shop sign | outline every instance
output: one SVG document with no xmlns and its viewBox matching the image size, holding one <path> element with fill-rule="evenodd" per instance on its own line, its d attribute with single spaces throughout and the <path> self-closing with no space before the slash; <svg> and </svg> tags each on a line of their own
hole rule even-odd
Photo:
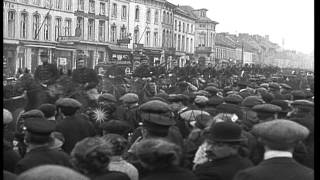
<svg viewBox="0 0 320 180">
<path fill-rule="evenodd" d="M 59 58 L 59 64 L 65 66 L 63 65 L 67 65 L 67 58 Z"/>
<path fill-rule="evenodd" d="M 132 39 L 128 38 L 123 38 L 125 39 L 121 39 L 117 40 L 117 43 L 120 44 L 130 44 L 130 40 Z"/>
<path fill-rule="evenodd" d="M 59 36 L 59 40 L 57 41 L 62 42 L 71 42 L 69 41 L 73 42 L 71 41 L 77 41 L 82 40 L 80 38 L 82 37 L 72 36 Z"/>
</svg>

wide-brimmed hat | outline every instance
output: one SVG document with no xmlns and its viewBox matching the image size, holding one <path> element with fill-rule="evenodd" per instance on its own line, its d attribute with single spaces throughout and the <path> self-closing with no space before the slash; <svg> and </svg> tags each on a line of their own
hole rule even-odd
<svg viewBox="0 0 320 180">
<path fill-rule="evenodd" d="M 242 138 L 241 128 L 240 126 L 234 123 L 230 122 L 216 122 L 211 128 L 210 126 L 209 132 L 206 137 L 208 139 L 217 142 L 225 142 L 229 143 L 240 142 L 247 140 L 243 137 Z"/>
</svg>

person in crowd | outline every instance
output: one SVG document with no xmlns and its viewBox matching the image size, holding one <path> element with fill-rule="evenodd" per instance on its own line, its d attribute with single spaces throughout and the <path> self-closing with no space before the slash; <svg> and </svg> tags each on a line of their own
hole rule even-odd
<svg viewBox="0 0 320 180">
<path fill-rule="evenodd" d="M 12 143 L 8 141 L 5 139 L 3 139 L 3 170 L 8 171 L 6 172 L 14 173 L 16 165 L 19 161 L 21 158 L 18 152 L 14 151 Z"/>
<path fill-rule="evenodd" d="M 73 148 L 76 143 L 84 138 L 89 137 L 91 137 L 95 135 L 94 127 L 86 117 L 78 113 L 77 112 L 81 106 L 81 103 L 74 99 L 70 98 L 62 98 L 57 101 L 56 104 L 58 112 L 63 117 L 61 122 L 57 123 L 56 130 L 58 132 L 62 133 L 65 139 L 65 141 L 62 147 L 62 148 L 65 152 L 69 154 Z"/>
<path fill-rule="evenodd" d="M 49 148 L 50 140 L 50 134 L 55 130 L 55 124 L 49 121 L 44 118 L 31 118 L 26 120 L 24 124 L 26 128 L 25 141 L 27 145 L 27 152 L 25 156 L 18 162 L 15 168 L 15 174 L 19 174 L 27 170 L 40 165 L 50 164 L 63 165 L 61 166 L 72 167 L 69 161 L 70 157 L 66 153 Z"/>
<path fill-rule="evenodd" d="M 125 160 L 123 158 L 124 153 L 128 150 L 128 146 L 129 144 L 127 140 L 122 136 L 118 134 L 113 134 L 109 133 L 111 134 L 106 134 L 101 138 L 104 140 L 112 146 L 112 155 L 110 159 L 110 164 L 109 162 L 108 169 L 111 171 L 117 171 L 122 172 L 128 175 L 130 179 L 131 180 L 139 180 L 139 176 L 138 171 L 133 165 L 129 163 Z"/>
<path fill-rule="evenodd" d="M 75 169 L 81 173 L 82 173 L 88 177 L 92 180 L 101 180 L 105 179 L 112 180 L 130 180 L 130 178 L 125 174 L 121 172 L 111 171 L 107 168 L 111 160 L 112 152 L 112 145 L 104 140 L 100 137 L 87 137 L 78 142 L 74 147 L 71 153 L 71 162 Z"/>
<path fill-rule="evenodd" d="M 285 83 L 281 83 L 283 84 L 280 84 L 281 89 L 280 90 L 281 95 L 283 96 L 285 100 L 292 100 L 292 94 L 291 96 L 292 87 L 289 85 Z"/>
<path fill-rule="evenodd" d="M 258 124 L 254 126 L 252 132 L 259 137 L 264 145 L 265 151 L 264 155 L 264 159 L 259 165 L 244 170 L 237 173 L 234 180 L 262 180 L 267 179 L 280 180 L 289 178 L 293 180 L 302 180 L 300 179 L 309 180 L 314 180 L 314 174 L 313 170 L 302 165 L 296 162 L 293 158 L 293 150 L 296 144 L 304 139 L 308 136 L 309 132 L 307 128 L 292 121 L 287 120 L 277 119 L 278 120 L 269 121 Z"/>
<path fill-rule="evenodd" d="M 137 94 L 133 93 L 128 93 L 124 95 L 119 99 L 122 103 L 122 105 L 117 108 L 116 112 L 116 116 L 119 120 L 123 120 L 124 121 L 130 125 L 132 131 L 139 126 L 139 124 L 141 121 L 140 114 L 138 110 L 139 104 L 139 98 Z"/>
<path fill-rule="evenodd" d="M 274 98 L 275 99 L 279 100 L 283 100 L 284 98 L 281 93 L 280 91 L 281 89 L 280 85 L 277 83 L 270 83 L 269 86 L 269 91 L 273 94 Z"/>
<path fill-rule="evenodd" d="M 13 118 L 12 114 L 9 110 L 5 109 L 3 109 L 3 131 L 4 139 L 8 141 L 11 144 L 13 142 L 14 138 L 14 128 L 10 128 L 14 122 L 13 123 Z"/>
<path fill-rule="evenodd" d="M 264 104 L 259 104 L 252 107 L 252 110 L 256 112 L 259 120 L 259 122 L 267 121 L 271 121 L 272 120 L 277 119 L 277 116 L 280 111 L 281 111 L 281 107 L 280 107 L 276 105 L 266 103 Z"/>
<path fill-rule="evenodd" d="M 253 126 L 254 125 L 258 123 L 259 121 L 257 114 L 257 112 L 253 111 L 252 108 L 256 105 L 262 104 L 265 103 L 259 96 L 248 96 L 243 100 L 241 104 L 241 108 L 243 112 L 243 116 L 241 120 L 241 127 L 245 130 L 249 132 Z"/>
<path fill-rule="evenodd" d="M 50 104 L 46 103 L 46 104 L 39 105 L 41 106 L 38 108 L 42 113 L 43 111 L 44 116 L 46 119 L 51 121 L 56 122 L 56 119 L 55 118 L 57 114 L 56 106 L 54 104 Z"/>
<path fill-rule="evenodd" d="M 62 166 L 56 165 L 43 165 L 36 167 L 26 171 L 19 175 L 16 180 L 50 180 L 54 179 L 65 180 L 89 180 L 89 178 L 77 172 L 70 168 Z"/>
<path fill-rule="evenodd" d="M 85 61 L 83 57 L 79 57 L 78 61 L 77 62 L 77 67 L 72 73 L 72 80 L 77 83 L 82 85 L 84 89 L 85 90 L 89 90 L 95 88 L 98 84 L 99 82 L 97 72 L 96 72 L 92 69 L 85 66 Z"/>
<path fill-rule="evenodd" d="M 41 83 L 41 84 L 48 85 L 54 84 L 55 82 L 59 77 L 59 72 L 57 68 L 54 64 L 50 64 L 49 61 L 48 63 L 49 57 L 47 52 L 41 52 L 40 57 L 43 64 L 38 66 L 35 71 L 34 76 L 35 80 Z"/>
<path fill-rule="evenodd" d="M 187 180 L 197 180 L 196 176 L 189 170 L 181 168 L 179 165 L 181 154 L 182 153 L 180 147 L 173 143 L 171 143 L 163 139 L 156 139 L 150 138 L 152 139 L 146 139 L 140 142 L 137 147 L 136 152 L 138 158 L 142 165 L 146 170 L 146 174 L 140 179 L 145 180 L 161 180 L 165 179 L 170 180 L 182 179 Z"/>
<path fill-rule="evenodd" d="M 285 100 L 278 100 L 276 99 L 270 102 L 272 103 L 269 104 L 273 104 L 278 106 L 281 107 L 281 111 L 279 112 L 278 113 L 278 118 L 281 119 L 287 119 L 287 117 L 288 113 L 292 110 L 291 109 L 288 102 Z"/>
<path fill-rule="evenodd" d="M 129 139 L 129 135 L 131 131 L 131 127 L 126 123 L 124 121 L 113 119 L 110 120 L 105 122 L 101 124 L 100 128 L 102 129 L 102 134 L 103 136 L 109 134 L 117 134 L 127 139 Z"/>
<path fill-rule="evenodd" d="M 194 169 L 195 174 L 199 180 L 215 179 L 228 180 L 232 180 L 235 174 L 239 171 L 253 166 L 252 162 L 249 159 L 241 157 L 239 154 L 240 142 L 245 140 L 245 138 L 241 136 L 241 127 L 234 123 L 230 122 L 218 122 L 212 125 L 209 131 L 206 135 L 206 145 L 204 153 L 206 154 L 207 160 L 197 165 Z"/>
<path fill-rule="evenodd" d="M 306 96 L 304 91 L 300 90 L 294 90 L 290 93 L 292 94 L 292 99 L 293 101 L 298 100 L 302 100 L 306 99 Z"/>
<path fill-rule="evenodd" d="M 224 100 L 225 102 L 230 104 L 234 104 L 239 106 L 243 100 L 243 99 L 240 95 L 236 94 L 231 94 L 227 96 L 224 98 Z"/>
</svg>

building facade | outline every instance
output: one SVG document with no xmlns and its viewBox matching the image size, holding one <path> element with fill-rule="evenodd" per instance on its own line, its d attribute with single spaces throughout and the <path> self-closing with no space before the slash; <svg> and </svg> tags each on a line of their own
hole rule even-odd
<svg viewBox="0 0 320 180">
<path fill-rule="evenodd" d="M 73 14 L 74 6 L 73 0 L 42 1 L 38 0 L 29 1 L 25 0 L 5 0 L 3 10 L 3 25 L 4 59 L 6 60 L 9 71 L 12 74 L 16 73 L 19 68 L 24 69 L 26 68 L 34 72 L 36 67 L 40 64 L 40 53 L 44 51 L 48 53 L 50 62 L 58 64 L 63 64 L 63 67 L 71 69 L 74 65 L 74 55 L 75 49 L 71 46 L 62 44 L 58 42 L 59 36 L 73 34 L 73 28 L 75 27 L 74 12 Z"/>
<path fill-rule="evenodd" d="M 184 67 L 187 62 L 191 62 L 190 61 L 193 56 L 194 52 L 194 50 L 195 30 L 194 30 L 196 18 L 191 15 L 185 11 L 178 7 L 177 7 L 174 12 L 174 35 L 173 42 L 175 50 L 175 58 L 174 58 L 177 62 L 175 63 L 179 65 L 179 67 Z"/>
</svg>

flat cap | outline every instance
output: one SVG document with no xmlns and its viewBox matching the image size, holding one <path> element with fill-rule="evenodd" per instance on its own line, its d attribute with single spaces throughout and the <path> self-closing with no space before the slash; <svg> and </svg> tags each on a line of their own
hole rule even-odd
<svg viewBox="0 0 320 180">
<path fill-rule="evenodd" d="M 194 92 L 195 95 L 208 96 L 209 96 L 209 92 L 208 92 L 204 90 L 200 90 L 196 92 Z"/>
<path fill-rule="evenodd" d="M 107 131 L 107 133 L 111 133 L 115 134 L 126 135 L 131 129 L 130 125 L 124 121 L 120 120 L 108 120 L 110 121 L 103 122 L 100 126 L 101 129 Z"/>
<path fill-rule="evenodd" d="M 256 105 L 262 104 L 265 103 L 260 97 L 256 96 L 250 96 L 246 97 L 242 102 L 241 105 L 247 107 L 251 108 L 252 107 Z"/>
<path fill-rule="evenodd" d="M 220 89 L 216 88 L 218 87 L 211 86 L 209 86 L 204 89 L 204 90 L 210 93 L 211 94 L 215 94 L 221 91 L 220 90 Z"/>
<path fill-rule="evenodd" d="M 207 103 L 207 105 L 212 106 L 216 106 L 222 104 L 224 101 L 225 100 L 221 97 L 217 96 L 213 96 L 211 97 L 210 97 Z"/>
<path fill-rule="evenodd" d="M 168 104 L 162 101 L 158 100 L 152 100 L 150 101 L 149 101 L 141 105 L 140 105 L 139 109 L 143 112 L 150 113 L 165 113 L 170 112 L 170 108 Z"/>
<path fill-rule="evenodd" d="M 261 87 L 268 89 L 269 88 L 269 84 L 267 83 L 264 83 L 260 84 L 260 88 Z"/>
<path fill-rule="evenodd" d="M 135 103 L 139 101 L 139 98 L 137 94 L 133 93 L 128 93 L 126 94 L 121 97 L 120 96 L 120 100 L 126 103 Z"/>
<path fill-rule="evenodd" d="M 237 104 L 241 103 L 243 100 L 243 98 L 239 95 L 235 94 L 232 94 L 228 95 L 228 96 L 224 98 L 224 101 L 228 103 Z"/>
<path fill-rule="evenodd" d="M 289 85 L 284 83 L 282 83 L 280 84 L 281 88 L 291 90 L 293 88 Z"/>
<path fill-rule="evenodd" d="M 228 91 L 227 90 L 226 95 L 235 94 L 239 94 L 239 92 L 231 90 L 232 91 Z"/>
<path fill-rule="evenodd" d="M 189 99 L 189 97 L 183 94 L 170 94 L 168 98 L 169 101 L 172 102 L 173 102 L 188 101 Z"/>
<path fill-rule="evenodd" d="M 274 98 L 274 95 L 273 94 L 268 92 L 265 92 L 261 94 L 262 98 L 266 103 L 270 103 Z"/>
<path fill-rule="evenodd" d="M 256 111 L 257 112 L 273 113 L 276 113 L 281 111 L 281 107 L 278 106 L 273 104 L 261 104 L 253 106 L 252 110 Z"/>
<path fill-rule="evenodd" d="M 296 100 L 292 102 L 291 105 L 293 106 L 300 107 L 298 106 L 303 107 L 314 107 L 314 102 L 307 100 Z"/>
<path fill-rule="evenodd" d="M 269 121 L 257 124 L 253 126 L 252 132 L 253 134 L 262 138 L 266 144 L 270 146 L 270 148 L 278 150 L 285 149 L 292 147 L 294 147 L 295 143 L 306 138 L 309 134 L 309 130 L 305 127 L 295 122 L 288 120 L 281 119 L 277 119 L 275 120 Z"/>
<path fill-rule="evenodd" d="M 196 98 L 194 100 L 195 103 L 198 104 L 206 104 L 207 103 L 209 99 L 207 97 L 203 96 L 196 96 Z"/>
<path fill-rule="evenodd" d="M 273 82 L 269 84 L 269 88 L 278 90 L 279 88 L 280 90 L 280 85 L 277 83 L 275 83 Z"/>
<path fill-rule="evenodd" d="M 236 84 L 239 86 L 248 86 L 248 83 L 244 81 L 240 81 Z"/>
<path fill-rule="evenodd" d="M 252 94 L 249 89 L 244 89 L 240 91 L 239 94 L 242 98 L 245 98 L 252 95 Z"/>
<path fill-rule="evenodd" d="M 13 121 L 12 113 L 8 110 L 7 109 L 3 109 L 3 124 L 8 124 Z"/>
<path fill-rule="evenodd" d="M 41 111 L 37 109 L 35 109 L 25 112 L 22 114 L 21 115 L 22 118 L 27 118 L 40 117 L 40 118 L 44 117 L 44 113 Z"/>
<path fill-rule="evenodd" d="M 218 111 L 218 112 L 222 113 L 226 113 L 235 114 L 240 118 L 242 118 L 243 113 L 241 111 L 238 105 L 227 103 L 223 104 L 221 104 L 216 107 Z"/>
<path fill-rule="evenodd" d="M 115 96 L 109 93 L 105 93 L 103 94 L 98 97 L 98 101 L 106 101 L 116 103 L 117 101 Z"/>
<path fill-rule="evenodd" d="M 284 112 L 286 113 L 291 111 L 291 109 L 288 102 L 286 100 L 282 100 L 276 99 L 270 102 L 272 103 L 269 104 L 273 104 L 278 106 L 281 107 L 281 111 L 279 112 Z"/>
<path fill-rule="evenodd" d="M 26 120 L 25 119 L 24 126 L 25 126 L 27 131 L 31 133 L 42 135 L 46 135 L 50 136 L 51 133 L 55 130 L 55 126 L 54 122 L 49 121 L 44 118 L 45 117 L 41 118 L 37 117 L 35 118 L 30 118 Z"/>
<path fill-rule="evenodd" d="M 211 86 L 218 88 L 220 86 L 216 83 L 211 82 L 207 84 L 208 87 Z"/>
<path fill-rule="evenodd" d="M 301 90 L 293 90 L 291 93 L 293 97 L 294 100 L 305 99 L 306 97 L 305 93 Z"/>
<path fill-rule="evenodd" d="M 58 99 L 56 102 L 56 106 L 70 107 L 75 108 L 79 108 L 83 105 L 80 102 L 75 99 L 71 98 L 60 98 L 62 99 Z"/>
</svg>

